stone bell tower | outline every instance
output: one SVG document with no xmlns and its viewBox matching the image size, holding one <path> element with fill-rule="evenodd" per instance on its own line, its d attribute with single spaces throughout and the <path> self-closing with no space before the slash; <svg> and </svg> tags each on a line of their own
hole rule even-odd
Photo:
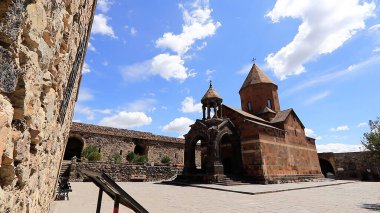
<svg viewBox="0 0 380 213">
<path fill-rule="evenodd" d="M 203 116 L 203 120 L 212 118 L 211 117 L 211 108 L 213 108 L 214 113 L 213 118 L 218 118 L 217 112 L 219 111 L 217 110 L 221 110 L 221 104 L 223 100 L 213 88 L 212 86 L 212 82 L 210 81 L 209 89 L 207 90 L 205 94 L 201 100 L 202 106 Z M 206 114 L 206 109 L 207 111 L 207 117 Z"/>
<path fill-rule="evenodd" d="M 239 92 L 241 101 L 241 106 L 242 110 L 251 114 L 257 115 L 263 113 L 268 112 L 276 113 L 280 111 L 280 107 L 278 95 L 277 91 L 278 87 L 255 63 L 253 65 L 242 86 Z"/>
</svg>

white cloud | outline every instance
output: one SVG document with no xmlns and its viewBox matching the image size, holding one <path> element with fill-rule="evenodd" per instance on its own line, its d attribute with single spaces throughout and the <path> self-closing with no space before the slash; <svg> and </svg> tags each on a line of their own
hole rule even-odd
<svg viewBox="0 0 380 213">
<path fill-rule="evenodd" d="M 349 125 L 342 125 L 340 126 L 339 126 L 335 128 L 330 128 L 330 131 L 346 131 L 350 129 L 348 126 Z"/>
<path fill-rule="evenodd" d="M 74 111 L 76 114 L 80 114 L 85 115 L 87 120 L 94 120 L 95 118 L 95 114 L 93 110 L 89 107 L 84 106 L 79 104 L 76 104 L 75 107 Z"/>
<path fill-rule="evenodd" d="M 237 71 L 237 73 L 243 75 L 247 75 L 251 69 L 252 68 L 252 64 L 250 63 L 245 65 L 241 68 L 241 69 Z"/>
<path fill-rule="evenodd" d="M 368 123 L 366 122 L 362 122 L 358 124 L 357 127 L 361 127 L 368 126 Z"/>
<path fill-rule="evenodd" d="M 88 42 L 88 44 L 87 48 L 91 51 L 96 52 L 96 48 L 91 44 L 93 43 Z"/>
<path fill-rule="evenodd" d="M 326 92 L 319 93 L 312 96 L 307 99 L 304 103 L 304 104 L 309 105 L 310 105 L 320 100 L 321 100 L 326 97 L 330 95 L 330 92 L 328 91 L 324 91 Z"/>
<path fill-rule="evenodd" d="M 184 65 L 184 60 L 181 59 L 180 56 L 176 55 L 171 55 L 164 53 L 166 54 L 160 54 L 154 57 L 152 61 L 152 72 L 153 74 L 157 74 L 164 78 L 164 79 L 169 80 L 172 78 L 177 79 L 182 81 L 189 77 L 190 76 L 195 74 L 188 72 L 187 73 L 187 69 Z"/>
<path fill-rule="evenodd" d="M 121 111 L 117 114 L 109 117 L 104 117 L 99 123 L 99 125 L 101 125 L 119 128 L 125 128 L 138 127 L 151 124 L 152 120 L 153 119 L 145 114 L 146 113 L 140 112 L 133 112 Z"/>
<path fill-rule="evenodd" d="M 298 91 L 301 91 L 307 88 L 311 87 L 331 81 L 337 79 L 342 78 L 342 77 L 347 75 L 361 72 L 372 71 L 377 71 L 377 68 L 380 64 L 380 56 L 374 56 L 362 62 L 355 64 L 351 65 L 345 69 L 333 72 L 310 79 L 308 79 L 304 82 L 295 86 L 290 89 L 289 89 L 283 93 L 283 96 L 287 96 Z"/>
<path fill-rule="evenodd" d="M 87 120 L 93 120 L 95 119 L 97 114 L 111 114 L 112 112 L 112 110 L 110 109 L 94 109 L 83 105 L 78 103 L 78 104 L 75 105 L 75 109 L 74 110 L 75 114 L 80 114 L 85 116 Z"/>
<path fill-rule="evenodd" d="M 213 79 L 213 75 L 215 72 L 215 70 L 212 70 L 208 69 L 205 71 L 205 75 L 207 76 L 207 81 L 209 81 Z"/>
<path fill-rule="evenodd" d="M 102 12 L 104 13 L 109 12 L 107 11 L 111 8 L 110 7 L 113 3 L 109 0 L 98 0 L 97 4 L 97 8 Z"/>
<path fill-rule="evenodd" d="M 116 37 L 112 28 L 108 23 L 109 18 L 107 17 L 103 14 L 96 14 L 94 17 L 94 19 L 91 32 L 94 34 L 99 34 L 109 36 L 113 38 L 117 38 Z"/>
<path fill-rule="evenodd" d="M 307 128 L 305 128 L 305 135 L 308 137 L 315 138 L 317 140 L 321 140 L 322 138 L 322 137 L 317 135 L 314 131 L 314 130 Z"/>
<path fill-rule="evenodd" d="M 135 36 L 137 34 L 137 30 L 133 27 L 131 27 L 130 32 L 132 36 Z"/>
<path fill-rule="evenodd" d="M 167 80 L 174 79 L 182 82 L 190 77 L 194 77 L 196 74 L 193 70 L 189 69 L 185 66 L 185 60 L 191 59 L 191 55 L 185 55 L 197 41 L 211 36 L 215 34 L 216 30 L 221 24 L 218 22 L 214 22 L 211 16 L 212 9 L 209 6 L 208 0 L 199 0 L 194 2 L 188 10 L 181 3 L 179 6 L 182 10 L 184 23 L 182 27 L 182 32 L 177 35 L 171 32 L 164 33 L 162 37 L 158 38 L 155 43 L 156 48 L 169 49 L 175 52 L 177 54 L 163 53 L 155 56 L 152 59 L 126 66 L 121 68 L 124 79 L 128 81 L 145 80 L 154 75 L 158 75 Z M 208 42 L 204 42 L 195 49 L 199 50 L 204 48 Z M 135 33 L 138 31 L 131 27 L 131 33 Z M 128 30 L 130 26 L 123 26 Z"/>
<path fill-rule="evenodd" d="M 188 113 L 198 112 L 202 112 L 202 104 L 200 103 L 195 103 L 193 97 L 189 96 L 190 97 L 186 97 L 181 103 L 181 112 Z"/>
<path fill-rule="evenodd" d="M 369 31 L 370 30 L 376 31 L 380 29 L 380 24 L 375 24 L 377 25 L 372 25 L 374 26 L 369 27 Z"/>
<path fill-rule="evenodd" d="M 197 40 L 204 39 L 207 37 L 213 36 L 216 32 L 217 28 L 221 26 L 221 22 L 216 22 L 211 18 L 212 9 L 210 9 L 208 1 L 196 1 L 192 6 L 191 10 L 186 9 L 181 3 L 179 6 L 183 11 L 183 15 L 184 23 L 182 27 L 182 31 L 180 34 L 176 35 L 171 32 L 167 32 L 160 38 L 156 40 L 156 47 L 166 49 L 170 49 L 180 55 L 185 54 Z M 206 43 L 201 44 L 206 46 Z"/>
<path fill-rule="evenodd" d="M 305 132 L 306 136 L 311 137 L 316 137 L 315 132 L 314 134 L 314 130 L 307 128 L 305 128 Z"/>
<path fill-rule="evenodd" d="M 82 69 L 82 74 L 86 74 L 91 72 L 90 66 L 85 62 L 84 63 Z"/>
<path fill-rule="evenodd" d="M 155 106 L 157 102 L 157 100 L 150 98 L 147 98 L 143 99 L 139 99 L 132 102 L 128 103 L 127 107 L 127 111 L 135 111 L 150 112 L 154 111 L 156 108 Z"/>
<path fill-rule="evenodd" d="M 181 81 L 181 82 L 190 77 L 195 77 L 196 73 L 189 71 L 184 65 L 184 60 L 182 60 L 180 56 L 176 55 L 172 55 L 166 53 L 155 56 L 152 60 L 148 60 L 141 63 L 138 63 L 123 67 L 121 69 L 124 79 L 128 81 L 145 80 L 150 76 L 158 75 L 167 80 L 175 79 Z"/>
<path fill-rule="evenodd" d="M 166 132 L 175 132 L 182 136 L 187 133 L 190 129 L 190 125 L 194 123 L 194 121 L 189 118 L 185 117 L 178 117 L 180 118 L 175 118 L 174 120 L 170 122 L 166 125 L 162 127 L 162 130 Z"/>
<path fill-rule="evenodd" d="M 318 153 L 329 152 L 339 153 L 344 152 L 354 152 L 363 151 L 364 149 L 365 148 L 361 145 L 359 144 L 353 144 L 335 143 L 330 143 L 328 144 L 316 144 L 317 151 Z"/>
<path fill-rule="evenodd" d="M 376 47 L 378 48 L 373 49 L 373 52 L 377 52 L 375 53 L 380 52 L 380 47 Z"/>
<path fill-rule="evenodd" d="M 82 88 L 79 90 L 78 101 L 86 101 L 93 100 L 94 96 L 93 98 L 93 95 L 90 90 L 89 90 L 85 88 Z"/>
<path fill-rule="evenodd" d="M 284 80 L 287 76 L 296 75 L 305 72 L 304 64 L 316 58 L 321 55 L 331 53 L 341 46 L 358 31 L 365 28 L 365 24 L 364 20 L 369 17 L 374 15 L 374 10 L 376 6 L 374 2 L 364 2 L 360 4 L 359 0 L 348 0 L 344 1 L 338 0 L 323 0 L 319 1 L 307 0 L 302 1 L 290 0 L 278 0 L 273 8 L 266 16 L 270 18 L 274 23 L 279 22 L 281 18 L 285 18 L 289 17 L 297 19 L 302 19 L 302 22 L 298 29 L 298 32 L 290 43 L 283 47 L 276 53 L 269 54 L 265 59 L 269 67 L 280 80 Z"/>
</svg>

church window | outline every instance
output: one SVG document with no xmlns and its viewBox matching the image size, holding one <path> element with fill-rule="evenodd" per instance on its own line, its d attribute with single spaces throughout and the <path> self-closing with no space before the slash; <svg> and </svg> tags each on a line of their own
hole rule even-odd
<svg viewBox="0 0 380 213">
<path fill-rule="evenodd" d="M 297 135 L 297 130 L 295 128 L 294 133 L 296 137 Z"/>
<path fill-rule="evenodd" d="M 271 109 L 272 109 L 272 101 L 273 100 L 269 99 L 267 101 L 267 107 Z"/>
<path fill-rule="evenodd" d="M 251 112 L 252 110 L 252 102 L 250 101 L 248 101 L 248 111 Z"/>
</svg>

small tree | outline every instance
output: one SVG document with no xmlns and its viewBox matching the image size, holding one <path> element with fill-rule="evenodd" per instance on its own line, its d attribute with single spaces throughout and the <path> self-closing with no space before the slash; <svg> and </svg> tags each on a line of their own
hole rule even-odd
<svg viewBox="0 0 380 213">
<path fill-rule="evenodd" d="M 122 159 L 121 155 L 118 153 L 114 153 L 108 157 L 108 162 L 113 163 L 121 163 Z"/>
<path fill-rule="evenodd" d="M 169 156 L 165 155 L 161 158 L 161 163 L 166 164 L 170 163 L 171 160 Z"/>
<path fill-rule="evenodd" d="M 101 155 L 98 151 L 98 148 L 96 146 L 92 145 L 89 145 L 85 147 L 82 152 L 81 155 L 83 157 L 90 161 L 100 161 L 101 159 Z"/>
<path fill-rule="evenodd" d="M 373 161 L 374 160 L 376 162 L 380 162 L 380 117 L 377 117 L 377 119 L 373 121 L 371 120 L 369 121 L 370 131 L 366 133 L 364 133 L 362 141 L 362 143 L 366 149 L 370 152 Z"/>
</svg>

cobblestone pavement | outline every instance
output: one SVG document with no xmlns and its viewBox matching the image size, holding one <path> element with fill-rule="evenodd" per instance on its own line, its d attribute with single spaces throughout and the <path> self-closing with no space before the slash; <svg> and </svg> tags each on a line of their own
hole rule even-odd
<svg viewBox="0 0 380 213">
<path fill-rule="evenodd" d="M 380 211 L 380 182 L 370 182 L 336 181 L 326 181 L 324 182 L 310 182 L 266 185 L 242 185 L 234 186 L 206 185 L 180 186 L 168 185 L 153 183 L 119 183 L 119 185 L 139 202 L 150 212 L 261 212 L 369 212 Z M 95 212 L 98 192 L 98 188 L 92 183 L 71 183 L 73 191 L 70 194 L 70 201 L 55 201 L 52 205 L 51 213 L 76 212 Z M 113 202 L 105 193 L 103 196 L 102 212 L 111 212 L 113 208 Z M 122 207 L 119 212 L 130 212 L 127 208 Z"/>
</svg>

